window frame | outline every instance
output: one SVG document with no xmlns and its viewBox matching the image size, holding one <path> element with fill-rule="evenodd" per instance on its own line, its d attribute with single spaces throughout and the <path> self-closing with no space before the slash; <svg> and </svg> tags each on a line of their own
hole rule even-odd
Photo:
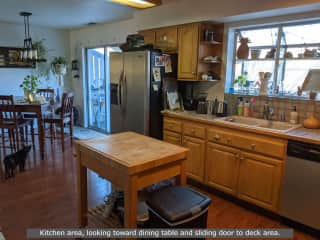
<svg viewBox="0 0 320 240">
<path fill-rule="evenodd" d="M 270 24 L 262 23 L 257 25 L 251 26 L 246 25 L 240 26 L 230 27 L 228 34 L 228 38 L 230 41 L 230 43 L 228 39 L 228 45 L 232 43 L 231 48 L 229 47 L 227 48 L 232 50 L 231 57 L 232 62 L 232 66 L 226 74 L 230 73 L 229 77 L 226 76 L 226 82 L 225 93 L 232 93 L 244 95 L 251 95 L 253 94 L 242 92 L 231 92 L 230 89 L 234 87 L 236 64 L 240 61 L 242 61 L 242 64 L 247 61 L 264 61 L 262 60 L 242 60 L 237 59 L 236 55 L 237 51 L 237 47 L 238 35 L 240 31 L 246 31 L 263 29 L 272 28 L 278 28 L 277 40 L 275 45 L 257 46 L 252 47 L 256 49 L 276 48 L 276 55 L 274 59 L 268 61 L 274 62 L 273 75 L 273 85 L 272 94 L 268 94 L 267 96 L 280 96 L 286 98 L 296 98 L 298 95 L 294 94 L 281 93 L 275 94 L 275 88 L 278 84 L 280 87 L 280 82 L 283 78 L 284 80 L 287 59 L 284 57 L 280 59 L 280 50 L 286 48 L 301 48 L 320 47 L 320 41 L 317 43 L 288 44 L 281 44 L 283 29 L 285 27 L 316 24 L 320 24 L 320 19 L 312 20 L 308 20 L 298 20 L 290 22 L 274 23 Z M 283 61 L 283 66 L 279 71 L 280 61 Z M 320 57 L 314 60 L 320 60 Z M 279 81 L 279 76 L 281 76 L 281 78 Z M 243 72 L 243 68 L 241 71 Z"/>
</svg>

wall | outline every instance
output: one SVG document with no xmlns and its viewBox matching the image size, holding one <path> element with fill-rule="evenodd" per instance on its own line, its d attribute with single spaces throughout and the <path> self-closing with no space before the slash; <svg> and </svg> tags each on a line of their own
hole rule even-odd
<svg viewBox="0 0 320 240">
<path fill-rule="evenodd" d="M 205 0 L 179 0 L 173 1 L 167 0 L 163 0 L 164 4 L 158 7 L 136 12 L 133 18 L 128 20 L 112 23 L 93 26 L 80 29 L 72 30 L 70 34 L 71 58 L 81 60 L 83 48 L 95 46 L 110 45 L 125 42 L 126 36 L 140 30 L 164 26 L 180 24 L 191 22 L 211 20 L 220 21 L 235 21 L 274 16 L 292 13 L 299 13 L 307 11 L 320 10 L 320 2 L 313 0 L 293 0 L 263 1 L 241 0 L 229 0 L 219 1 Z M 82 78 L 77 82 L 73 82 L 73 89 L 76 94 L 75 105 L 84 106 L 86 97 L 82 93 L 82 89 L 86 79 Z M 223 98 L 224 90 L 224 79 L 219 83 L 215 84 L 209 88 L 209 95 Z M 85 109 L 83 109 L 82 116 L 86 115 Z M 221 72 L 225 72 L 225 65 Z"/>
<path fill-rule="evenodd" d="M 256 97 L 239 95 L 233 94 L 225 94 L 225 99 L 228 103 L 228 115 L 237 115 L 237 108 L 239 101 L 239 96 L 243 97 L 244 101 L 249 101 L 254 98 L 253 111 L 253 117 L 262 118 L 263 116 L 263 107 L 266 102 L 272 107 L 274 111 L 274 115 L 272 117 L 273 120 L 281 120 L 281 114 L 284 114 L 286 122 L 290 120 L 290 113 L 295 105 L 298 115 L 298 119 L 299 123 L 303 123 L 303 121 L 314 113 L 316 117 L 320 118 L 320 101 L 315 102 L 310 100 L 286 99 L 279 98 L 275 97 L 257 96 Z"/>
<path fill-rule="evenodd" d="M 67 31 L 61 30 L 49 29 L 30 25 L 31 36 L 34 41 L 38 41 L 44 38 L 45 39 L 44 43 L 49 50 L 46 65 L 50 64 L 50 60 L 54 56 L 64 56 L 68 58 L 70 54 L 69 47 L 69 35 Z M 23 92 L 19 86 L 23 80 L 24 77 L 29 74 L 36 71 L 35 69 L 13 68 L 0 68 L 0 94 L 12 94 L 16 96 L 23 96 Z M 16 24 L 0 22 L 0 46 L 19 47 L 23 47 L 24 31 L 24 24 Z M 56 81 L 55 77 L 51 75 L 49 81 L 42 80 L 41 87 L 48 87 L 48 86 L 56 88 Z M 65 81 L 66 88 L 71 88 L 69 79 L 67 75 Z"/>
</svg>

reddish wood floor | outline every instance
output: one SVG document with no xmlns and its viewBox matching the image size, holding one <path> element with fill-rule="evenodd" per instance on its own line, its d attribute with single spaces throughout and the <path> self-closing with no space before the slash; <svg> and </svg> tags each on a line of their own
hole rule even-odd
<svg viewBox="0 0 320 240">
<path fill-rule="evenodd" d="M 69 141 L 66 141 L 67 145 L 65 153 L 61 153 L 61 149 L 60 144 L 52 145 L 48 141 L 46 146 L 47 150 L 45 161 L 40 160 L 38 154 L 31 153 L 27 162 L 26 171 L 22 173 L 18 173 L 15 178 L 0 183 L 0 226 L 8 240 L 21 240 L 25 239 L 25 232 L 27 228 L 61 227 L 76 227 L 77 206 L 76 185 L 76 171 L 75 160 L 72 154 L 72 149 L 69 145 Z M 243 208 L 235 204 L 213 195 L 209 194 L 212 199 L 212 203 L 209 209 L 208 224 L 208 228 L 273 228 L 286 227 L 278 222 Z M 103 198 L 110 190 L 110 184 L 106 181 L 100 178 L 94 173 L 90 172 L 89 177 L 89 206 L 93 206 L 97 203 L 101 202 Z M 315 239 L 308 235 L 295 231 L 295 239 Z"/>
</svg>

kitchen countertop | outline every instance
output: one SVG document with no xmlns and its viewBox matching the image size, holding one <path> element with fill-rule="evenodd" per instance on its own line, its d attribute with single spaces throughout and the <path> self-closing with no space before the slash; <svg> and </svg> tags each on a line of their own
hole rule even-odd
<svg viewBox="0 0 320 240">
<path fill-rule="evenodd" d="M 250 132 L 267 135 L 284 139 L 291 140 L 301 141 L 316 144 L 320 144 L 320 129 L 308 129 L 301 127 L 285 132 L 269 129 L 257 128 L 228 122 L 218 121 L 216 116 L 207 114 L 198 114 L 192 111 L 177 112 L 169 111 L 164 111 L 164 116 L 174 117 L 187 120 L 196 121 L 200 123 L 207 124 L 211 124 L 217 126 L 225 127 Z"/>
</svg>

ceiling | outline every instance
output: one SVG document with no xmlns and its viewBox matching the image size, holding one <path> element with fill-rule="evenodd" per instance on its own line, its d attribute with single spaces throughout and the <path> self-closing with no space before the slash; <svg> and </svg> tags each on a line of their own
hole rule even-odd
<svg viewBox="0 0 320 240">
<path fill-rule="evenodd" d="M 30 12 L 33 14 L 30 18 L 30 24 L 33 25 L 65 29 L 76 28 L 82 27 L 91 22 L 104 23 L 131 18 L 136 9 L 113 3 L 107 2 L 107 0 L 1 0 L 0 15 L 0 21 L 15 23 L 23 23 L 23 17 L 19 16 L 19 12 L 24 11 Z"/>
</svg>

